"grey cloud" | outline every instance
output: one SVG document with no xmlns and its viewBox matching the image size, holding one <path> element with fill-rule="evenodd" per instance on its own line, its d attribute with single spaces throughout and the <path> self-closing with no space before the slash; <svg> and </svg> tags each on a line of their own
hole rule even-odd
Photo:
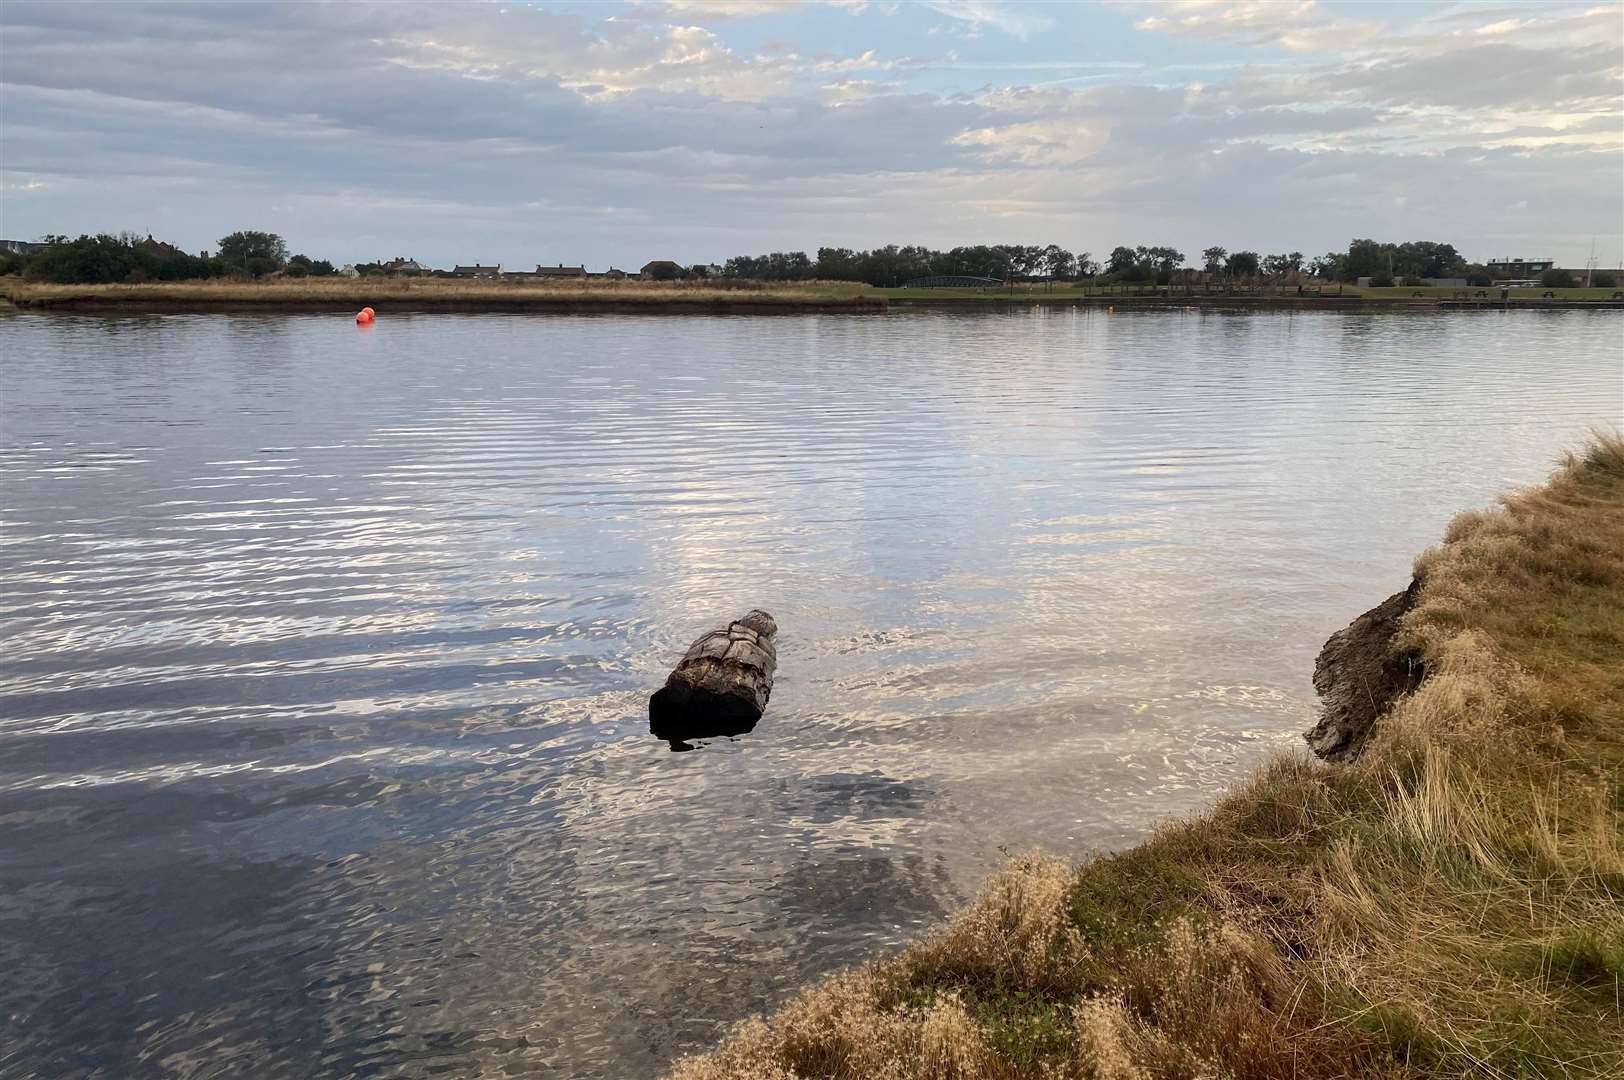
<svg viewBox="0 0 1624 1080">
<path fill-rule="evenodd" d="M 1099 251 L 1135 237 L 1196 244 L 1215 221 L 1227 222 L 1216 242 L 1308 249 L 1387 229 L 1396 194 L 1463 245 L 1489 230 L 1580 231 L 1569 223 L 1619 220 L 1620 156 L 1548 147 L 1536 155 L 1488 148 L 1496 138 L 1560 136 L 1546 114 L 1521 127 L 1506 123 L 1505 110 L 1571 104 L 1565 133 L 1617 131 L 1617 48 L 1492 39 L 1389 49 L 1358 61 L 1239 69 L 1201 87 L 1128 85 L 988 89 L 978 93 L 908 93 L 909 80 L 943 65 L 903 63 L 858 95 L 828 93 L 853 59 L 782 50 L 766 58 L 736 56 L 708 36 L 689 39 L 682 61 L 663 69 L 667 29 L 647 20 L 607 23 L 549 10 L 393 5 L 4 5 L 0 10 L 7 48 L 2 101 L 8 228 L 26 233 L 151 226 L 194 248 L 237 226 L 277 227 L 298 246 L 342 260 L 407 251 L 433 261 L 542 258 L 629 263 L 656 249 L 683 260 L 821 243 L 1051 241 Z M 1062 153 L 998 154 L 1000 132 Z M 1132 62 L 1103 61 L 1123 81 L 1152 77 Z M 1507 224 L 1498 209 L 1527 197 L 1532 205 Z M 1415 120 L 1416 107 L 1451 105 L 1451 115 Z"/>
</svg>

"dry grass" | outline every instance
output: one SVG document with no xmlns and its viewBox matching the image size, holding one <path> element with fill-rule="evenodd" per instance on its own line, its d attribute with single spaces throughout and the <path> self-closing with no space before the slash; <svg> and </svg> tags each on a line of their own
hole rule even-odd
<svg viewBox="0 0 1624 1080">
<path fill-rule="evenodd" d="M 1164 827 L 1149 843 L 1072 868 L 1034 854 L 1014 861 L 988 884 L 981 899 L 940 932 L 905 951 L 807 990 L 772 1018 L 743 1024 L 715 1052 L 676 1063 L 676 1080 L 779 1078 L 1071 1078 L 1435 1076 L 1624 1077 L 1624 439 L 1603 436 L 1539 488 L 1508 497 L 1499 510 L 1458 517 L 1443 543 L 1417 561 L 1424 585 L 1396 646 L 1421 651 L 1429 677 L 1387 714 L 1356 764 L 1332 767 L 1289 756 L 1273 760 L 1209 813 Z"/>
<path fill-rule="evenodd" d="M 719 304 L 794 305 L 864 301 L 882 307 L 885 301 L 862 284 L 832 282 L 776 283 L 718 281 L 657 282 L 628 280 L 488 281 L 441 278 L 340 278 L 329 277 L 256 281 L 213 279 L 195 281 L 97 285 L 65 285 L 0 278 L 0 294 L 18 305 L 90 304 L 140 306 L 200 304 L 274 308 L 280 306 L 328 306 L 346 308 L 370 304 L 410 308 L 549 305 L 699 306 Z"/>
</svg>

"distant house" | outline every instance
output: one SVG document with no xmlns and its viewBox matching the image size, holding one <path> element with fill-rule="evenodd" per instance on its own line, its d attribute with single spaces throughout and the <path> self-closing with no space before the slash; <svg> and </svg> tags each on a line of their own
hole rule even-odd
<svg viewBox="0 0 1624 1080">
<path fill-rule="evenodd" d="M 667 260 L 650 261 L 642 267 L 639 276 L 646 280 L 676 280 L 685 276 L 684 268 L 676 262 Z"/>
<path fill-rule="evenodd" d="M 607 271 L 601 272 L 588 272 L 587 277 L 594 279 L 622 280 L 628 277 L 627 273 L 611 266 Z"/>
<path fill-rule="evenodd" d="M 588 276 L 584 266 L 566 266 L 562 263 L 555 266 L 545 266 L 537 264 L 534 276 L 541 279 L 564 278 L 584 278 Z"/>
<path fill-rule="evenodd" d="M 402 257 L 379 264 L 385 272 L 391 275 L 414 276 L 430 273 L 431 268 L 409 257 Z"/>
<path fill-rule="evenodd" d="M 144 240 L 135 245 L 142 250 L 151 254 L 161 256 L 176 256 L 185 254 L 181 250 L 173 245 L 155 240 L 153 236 L 149 233 Z"/>
<path fill-rule="evenodd" d="M 353 264 L 346 264 L 337 271 L 337 275 L 348 278 L 356 278 L 360 276 L 359 272 Z"/>
<path fill-rule="evenodd" d="M 455 266 L 451 272 L 451 276 L 462 278 L 496 278 L 502 275 L 500 264 L 492 265 L 473 264 L 468 266 L 460 265 Z"/>
<path fill-rule="evenodd" d="M 48 245 L 41 243 L 37 243 L 15 240 L 0 240 L 0 249 L 11 254 L 26 256 L 45 249 Z"/>
<path fill-rule="evenodd" d="M 1546 258 L 1536 259 L 1508 258 L 1487 261 L 1484 265 L 1491 276 L 1503 278 L 1529 279 L 1536 278 L 1545 271 L 1555 268 L 1554 259 Z"/>
</svg>

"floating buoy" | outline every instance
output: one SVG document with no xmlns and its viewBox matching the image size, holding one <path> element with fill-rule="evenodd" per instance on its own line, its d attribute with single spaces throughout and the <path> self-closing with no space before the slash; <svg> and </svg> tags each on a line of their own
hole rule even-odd
<svg viewBox="0 0 1624 1080">
<path fill-rule="evenodd" d="M 375 311 L 370 307 L 365 307 L 355 316 L 355 320 L 358 325 L 367 325 L 373 323 L 375 318 Z"/>
</svg>

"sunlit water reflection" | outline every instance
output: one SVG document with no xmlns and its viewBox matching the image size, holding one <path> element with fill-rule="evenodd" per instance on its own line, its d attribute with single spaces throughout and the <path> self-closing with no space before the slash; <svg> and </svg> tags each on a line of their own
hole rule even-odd
<svg viewBox="0 0 1624 1080">
<path fill-rule="evenodd" d="M 972 316 L 689 318 L 384 317 L 368 332 L 336 317 L 0 318 L 0 634 L 0 1074 L 62 1076 L 643 1075 L 817 974 L 908 938 L 965 897 L 1006 848 L 1039 844 L 1068 855 L 1133 841 L 1158 819 L 1203 805 L 1267 752 L 1294 746 L 1313 709 L 1309 667 L 1323 637 L 1406 581 L 1410 562 L 1455 512 L 1537 478 L 1591 425 L 1620 423 L 1624 365 L 1617 314 L 1303 315 L 1122 314 L 1064 311 Z M 678 755 L 648 733 L 644 702 L 692 636 L 755 605 L 778 616 L 780 674 L 767 717 L 751 734 Z"/>
</svg>

